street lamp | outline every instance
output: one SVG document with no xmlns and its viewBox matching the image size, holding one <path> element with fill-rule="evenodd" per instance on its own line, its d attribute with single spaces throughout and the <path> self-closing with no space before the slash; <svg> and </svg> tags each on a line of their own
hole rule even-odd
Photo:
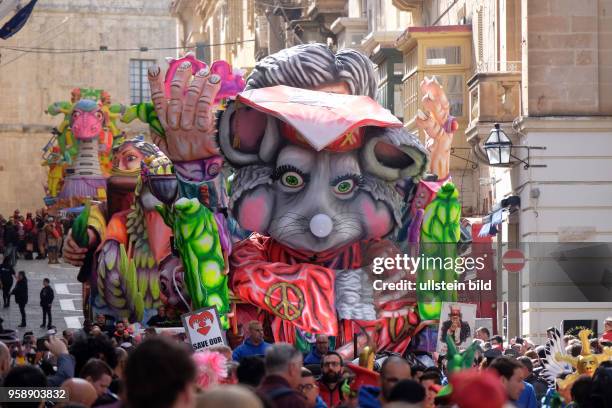
<svg viewBox="0 0 612 408">
<path fill-rule="evenodd" d="M 493 166 L 500 165 L 506 165 L 510 163 L 510 159 L 512 146 L 512 143 L 504 131 L 500 127 L 499 123 L 496 123 L 484 145 L 484 149 L 488 158 L 489 164 Z"/>
<path fill-rule="evenodd" d="M 514 146 L 511 140 L 496 122 L 481 150 L 478 145 L 473 148 L 474 152 L 478 161 L 485 162 L 484 156 L 482 150 L 486 153 L 486 160 L 488 165 L 494 167 L 510 167 L 517 162 L 523 163 L 524 170 L 533 167 L 547 167 L 546 165 L 538 164 L 531 164 L 530 159 L 530 151 L 534 149 L 537 150 L 545 150 L 547 147 L 535 146 Z M 523 149 L 527 150 L 527 154 L 526 161 L 512 154 L 512 149 Z"/>
</svg>

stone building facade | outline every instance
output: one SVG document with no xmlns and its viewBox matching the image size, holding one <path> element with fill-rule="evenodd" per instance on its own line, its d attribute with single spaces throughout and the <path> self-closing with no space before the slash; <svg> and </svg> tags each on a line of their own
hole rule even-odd
<svg viewBox="0 0 612 408">
<path fill-rule="evenodd" d="M 59 124 L 61 118 L 48 116 L 43 112 L 51 102 L 69 100 L 71 89 L 76 87 L 99 88 L 109 91 L 114 101 L 127 104 L 147 98 L 146 66 L 153 62 L 165 65 L 165 56 L 177 56 L 177 22 L 169 13 L 170 0 L 121 0 L 110 2 L 92 2 L 88 0 L 40 0 L 25 28 L 10 39 L 1 43 L 6 47 L 26 47 L 28 52 L 1 49 L 0 70 L 0 174 L 0 214 L 7 215 L 17 208 L 24 212 L 42 208 L 47 169 L 41 166 L 41 149 L 51 137 L 50 128 Z M 122 128 L 133 134 L 148 132 L 146 127 L 135 122 Z M 137 49 L 134 51 L 112 51 L 118 49 Z M 73 50 L 90 50 L 85 52 L 78 52 Z"/>
</svg>

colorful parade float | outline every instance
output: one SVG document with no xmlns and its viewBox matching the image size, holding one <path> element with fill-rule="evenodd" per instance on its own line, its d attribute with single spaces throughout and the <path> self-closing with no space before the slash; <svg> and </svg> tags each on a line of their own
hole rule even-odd
<svg viewBox="0 0 612 408">
<path fill-rule="evenodd" d="M 89 250 L 79 277 L 86 287 L 87 314 L 103 313 L 115 318 L 144 323 L 162 303 L 177 314 L 214 306 L 231 343 L 240 339 L 239 328 L 252 319 L 263 321 L 275 341 L 287 341 L 307 348 L 315 334 L 335 336 L 338 349 L 348 356 L 368 346 L 370 350 L 405 353 L 415 336 L 437 327 L 442 302 L 458 300 L 455 290 L 373 290 L 373 279 L 450 282 L 456 278 L 453 268 L 386 269 L 380 277 L 372 273 L 373 260 L 407 253 L 456 258 L 461 208 L 457 190 L 449 178 L 450 144 L 458 123 L 449 114 L 449 103 L 436 79 L 426 79 L 421 85 L 425 99 L 417 122 L 428 137 L 425 143 L 405 130 L 402 123 L 374 100 L 377 84 L 370 60 L 354 49 L 334 52 L 322 44 L 307 44 L 284 50 L 260 60 L 244 83 L 241 73 L 221 60 L 208 66 L 190 54 L 172 62 L 165 76 L 159 68 L 149 70 L 153 102 L 124 108 L 73 93 L 73 101 L 53 104 L 48 112 L 66 116 L 57 133 L 57 144 L 49 152 L 49 166 L 66 166 L 64 179 L 50 183 L 58 200 L 80 200 L 86 196 L 106 203 L 88 207 L 72 234 L 76 242 Z M 121 135 L 116 121 L 128 122 L 137 119 L 149 124 L 153 144 L 139 139 L 113 144 Z M 91 153 L 96 144 L 103 147 L 96 156 Z"/>
<path fill-rule="evenodd" d="M 72 238 L 79 247 L 88 249 L 78 276 L 84 287 L 86 318 L 98 315 L 143 326 L 162 304 L 170 314 L 172 323 L 197 326 L 198 332 L 208 333 L 213 308 L 223 331 L 223 341 L 234 347 L 243 340 L 241 329 L 254 319 L 263 323 L 268 340 L 291 343 L 306 352 L 317 334 L 333 336 L 337 352 L 350 359 L 359 356 L 361 368 L 371 371 L 376 354 L 390 352 L 405 355 L 419 351 L 435 352 L 437 343 L 444 345 L 450 372 L 468 371 L 476 349 L 457 305 L 460 298 L 453 283 L 460 279 L 454 262 L 404 266 L 386 261 L 408 257 L 461 259 L 460 245 L 471 238 L 461 230 L 461 203 L 449 169 L 452 139 L 458 125 L 449 112 L 449 101 L 436 78 L 426 78 L 420 85 L 424 97 L 415 122 L 425 135 L 425 142 L 405 129 L 402 122 L 374 100 L 377 86 L 371 62 L 360 52 L 348 49 L 335 52 L 322 44 L 305 44 L 280 51 L 259 61 L 244 82 L 242 73 L 221 60 L 209 66 L 189 55 L 171 62 L 167 73 L 154 66 L 149 69 L 152 102 L 124 108 L 109 104 L 109 97 L 98 100 L 82 98 L 83 90 L 75 90 L 71 103 L 56 103 L 49 108 L 49 113 L 66 115 L 47 151 L 50 198 L 88 203 L 72 230 Z M 575 359 L 565 355 L 557 338 L 548 343 L 547 368 L 551 381 L 563 370 L 571 375 L 558 387 L 565 388 L 580 374 L 591 374 L 601 359 L 591 355 L 583 332 L 583 354 Z M 139 120 L 149 125 L 152 143 L 139 138 L 120 141 L 117 123 Z M 400 286 L 375 289 L 375 279 L 390 283 L 409 282 Z M 436 334 L 440 327 L 459 327 L 456 333 Z M 447 304 L 449 321 L 441 323 Z M 449 395 L 453 387 L 444 387 L 442 394 Z"/>
<path fill-rule="evenodd" d="M 121 142 L 122 136 L 116 122 L 124 108 L 119 104 L 112 104 L 110 95 L 104 90 L 84 88 L 74 88 L 71 93 L 71 100 L 55 102 L 45 111 L 52 116 L 63 115 L 63 119 L 59 126 L 53 129 L 53 136 L 43 150 L 43 165 L 49 167 L 45 204 L 53 211 L 82 205 L 87 200 L 106 201 L 106 180 L 110 174 L 112 165 L 111 160 L 112 148 Z"/>
</svg>

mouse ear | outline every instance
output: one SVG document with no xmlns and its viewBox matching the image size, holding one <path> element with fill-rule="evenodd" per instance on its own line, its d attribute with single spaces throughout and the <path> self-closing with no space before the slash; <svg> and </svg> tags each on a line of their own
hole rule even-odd
<svg viewBox="0 0 612 408">
<path fill-rule="evenodd" d="M 229 163 L 236 167 L 246 166 L 257 163 L 269 163 L 275 158 L 280 142 L 277 119 L 264 113 L 243 105 L 237 108 L 236 103 L 232 103 L 223 114 L 219 126 L 219 145 L 223 154 Z"/>
<path fill-rule="evenodd" d="M 368 172 L 386 181 L 390 182 L 405 178 L 420 179 L 427 169 L 429 160 L 428 153 L 417 137 L 401 128 L 369 128 L 366 132 L 366 143 L 361 152 L 361 158 L 362 167 Z"/>
</svg>

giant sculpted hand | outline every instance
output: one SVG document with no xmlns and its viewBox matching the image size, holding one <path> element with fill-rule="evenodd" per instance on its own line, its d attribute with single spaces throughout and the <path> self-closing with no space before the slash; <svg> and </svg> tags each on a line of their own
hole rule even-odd
<svg viewBox="0 0 612 408">
<path fill-rule="evenodd" d="M 153 134 L 153 140 L 168 157 L 174 162 L 182 162 L 203 159 L 219 154 L 219 149 L 215 140 L 215 108 L 213 101 L 221 86 L 221 77 L 215 74 L 211 75 L 208 67 L 200 70 L 192 77 L 191 63 L 185 61 L 180 65 L 171 81 L 170 94 L 166 96 L 163 76 L 160 67 L 155 65 L 150 68 L 148 75 L 150 84 L 152 100 L 159 120 L 165 132 L 165 136 Z"/>
<path fill-rule="evenodd" d="M 429 171 L 433 174 L 437 175 L 439 180 L 445 179 L 449 176 L 450 158 L 450 152 L 454 133 L 458 127 L 458 123 L 454 117 L 450 115 L 450 106 L 447 96 L 435 77 L 430 78 L 426 77 L 420 84 L 421 90 L 424 96 L 422 101 L 425 111 L 418 109 L 416 122 L 417 126 L 425 132 L 427 136 L 426 145 L 431 154 L 430 167 Z"/>
</svg>

